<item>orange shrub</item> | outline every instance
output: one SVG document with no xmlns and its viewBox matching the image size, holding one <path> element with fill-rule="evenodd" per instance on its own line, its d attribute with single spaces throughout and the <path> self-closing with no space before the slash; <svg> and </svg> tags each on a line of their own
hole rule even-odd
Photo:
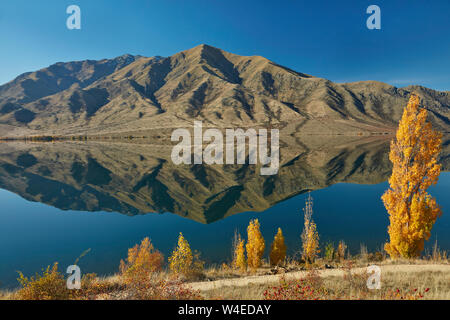
<svg viewBox="0 0 450 320">
<path fill-rule="evenodd" d="M 66 286 L 66 282 L 63 275 L 58 270 L 58 263 L 54 263 L 52 267 L 49 266 L 45 269 L 43 269 L 43 275 L 36 273 L 35 277 L 31 276 L 30 278 L 26 277 L 20 272 L 18 280 L 22 287 L 14 296 L 14 299 L 21 300 L 69 300 L 71 291 Z"/>
<path fill-rule="evenodd" d="M 164 262 L 164 257 L 159 251 L 155 249 L 153 245 L 150 241 L 148 237 L 147 237 L 142 240 L 141 245 L 136 245 L 128 250 L 128 256 L 125 261 L 121 259 L 120 266 L 120 271 L 121 275 L 126 281 L 135 278 L 150 277 L 151 274 L 162 269 L 162 266 Z"/>
</svg>

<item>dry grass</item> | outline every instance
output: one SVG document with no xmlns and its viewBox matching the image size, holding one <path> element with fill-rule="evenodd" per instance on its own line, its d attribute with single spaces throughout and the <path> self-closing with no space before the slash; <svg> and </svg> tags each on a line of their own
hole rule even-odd
<svg viewBox="0 0 450 320">
<path fill-rule="evenodd" d="M 398 288 L 403 296 L 415 288 L 419 293 L 429 288 L 424 299 L 443 299 L 450 300 L 450 263 L 448 259 L 443 259 L 444 254 L 433 253 L 429 255 L 428 259 L 412 260 L 390 260 L 376 261 L 380 257 L 367 253 L 363 246 L 361 255 L 345 261 L 331 261 L 327 259 L 318 259 L 310 268 L 317 270 L 321 278 L 321 285 L 331 294 L 320 298 L 336 298 L 377 299 L 385 297 L 389 292 L 395 292 Z M 204 269 L 200 277 L 196 279 L 183 278 L 173 282 L 173 275 L 167 270 L 152 271 L 152 282 L 146 283 L 152 285 L 142 286 L 139 279 L 132 281 L 133 286 L 128 285 L 122 274 L 106 277 L 97 277 L 87 285 L 86 289 L 71 298 L 80 299 L 119 299 L 123 300 L 140 298 L 135 292 L 144 289 L 139 293 L 146 293 L 148 287 L 159 293 L 162 288 L 170 294 L 156 298 L 165 299 L 175 297 L 215 299 L 263 299 L 265 290 L 272 286 L 280 285 L 280 278 L 284 277 L 286 281 L 293 283 L 307 276 L 310 269 L 306 269 L 304 264 L 291 260 L 286 266 L 278 268 L 272 268 L 266 263 L 254 273 L 242 272 L 233 268 L 226 264 L 210 266 Z M 378 265 L 382 268 L 382 289 L 378 291 L 368 290 L 365 284 L 367 278 L 366 267 L 373 264 Z M 18 290 L 14 291 L 0 291 L 0 300 L 16 299 Z M 349 270 L 352 276 L 349 278 Z"/>
<path fill-rule="evenodd" d="M 356 268 L 351 271 L 354 276 L 352 282 L 345 278 L 346 271 L 342 269 L 334 269 L 320 270 L 320 275 L 323 281 L 323 287 L 339 296 L 346 298 L 365 299 L 379 299 L 389 291 L 396 291 L 398 288 L 401 292 L 405 292 L 416 289 L 419 292 L 423 292 L 429 287 L 429 291 L 425 294 L 424 299 L 441 299 L 450 300 L 450 265 L 422 264 L 413 263 L 406 265 L 394 263 L 382 266 L 382 275 L 381 280 L 382 286 L 381 290 L 372 290 L 368 291 L 365 285 L 366 281 L 365 268 Z M 270 286 L 277 285 L 280 279 L 280 275 L 243 277 L 239 279 L 229 280 L 221 280 L 213 282 L 199 283 L 190 284 L 194 289 L 198 289 L 206 299 L 216 298 L 227 299 L 247 299 L 254 300 L 263 299 L 265 290 Z M 288 279 L 298 279 L 303 278 L 307 275 L 307 271 L 302 271 L 298 272 L 288 273 L 283 276 Z"/>
<path fill-rule="evenodd" d="M 12 291 L 0 291 L 0 301 L 5 300 L 11 300 L 13 297 L 14 292 Z"/>
</svg>

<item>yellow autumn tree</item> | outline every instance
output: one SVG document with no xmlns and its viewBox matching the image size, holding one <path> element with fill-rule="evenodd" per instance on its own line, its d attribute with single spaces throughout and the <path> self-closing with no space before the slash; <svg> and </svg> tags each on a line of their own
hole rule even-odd
<svg viewBox="0 0 450 320">
<path fill-rule="evenodd" d="M 192 251 L 188 242 L 184 237 L 182 233 L 180 232 L 178 240 L 178 244 L 177 247 L 169 258 L 169 267 L 171 271 L 175 274 L 188 274 L 190 271 L 193 263 L 194 257 Z"/>
<path fill-rule="evenodd" d="M 419 106 L 419 97 L 413 94 L 404 110 L 395 138 L 391 143 L 389 158 L 393 165 L 392 175 L 389 180 L 390 188 L 383 194 L 382 199 L 389 215 L 390 224 L 388 228 L 390 242 L 385 245 L 385 249 L 392 258 L 414 258 L 419 256 L 424 247 L 424 241 L 429 239 L 431 230 L 437 218 L 442 214 L 434 198 L 427 193 L 427 188 L 438 181 L 441 166 L 437 163 L 437 158 L 440 151 L 442 134 L 432 129 L 431 123 L 427 122 L 427 110 Z"/>
<path fill-rule="evenodd" d="M 286 256 L 286 247 L 283 234 L 281 228 L 278 228 L 278 231 L 274 238 L 274 240 L 271 246 L 271 249 L 269 257 L 270 257 L 270 264 L 273 266 L 278 265 L 284 261 Z"/>
<path fill-rule="evenodd" d="M 248 267 L 254 271 L 262 265 L 262 257 L 264 253 L 265 248 L 265 244 L 264 239 L 260 231 L 260 225 L 258 219 L 250 221 L 250 222 L 247 228 L 247 232 L 248 238 L 246 246 L 247 253 Z"/>
<path fill-rule="evenodd" d="M 245 256 L 245 241 L 239 237 L 237 242 L 235 246 L 233 266 L 243 272 L 247 270 L 247 262 Z"/>
<path fill-rule="evenodd" d="M 161 270 L 164 262 L 164 258 L 162 254 L 157 250 L 156 250 L 148 237 L 147 237 L 142 240 L 141 244 L 137 245 L 132 248 L 128 249 L 128 257 L 124 260 L 120 260 L 120 272 L 123 277 L 127 280 L 131 281 L 140 277 L 148 277 L 152 273 Z"/>
<path fill-rule="evenodd" d="M 305 205 L 304 212 L 304 228 L 301 236 L 302 242 L 302 251 L 303 259 L 308 263 L 314 262 L 320 251 L 319 248 L 319 236 L 317 231 L 317 227 L 315 223 L 312 218 L 313 210 L 313 200 L 309 192 Z"/>
</svg>

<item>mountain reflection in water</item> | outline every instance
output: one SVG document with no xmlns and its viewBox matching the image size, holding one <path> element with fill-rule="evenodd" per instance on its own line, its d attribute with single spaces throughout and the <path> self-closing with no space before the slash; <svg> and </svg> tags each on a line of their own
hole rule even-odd
<svg viewBox="0 0 450 320">
<path fill-rule="evenodd" d="M 89 141 L 85 142 L 30 143 L 18 142 L 1 144 L 0 155 L 0 188 L 11 191 L 28 200 L 44 203 L 64 210 L 116 212 L 129 215 L 170 212 L 203 223 L 209 224 L 237 213 L 252 211 L 263 211 L 282 201 L 310 190 L 322 189 L 340 182 L 363 184 L 374 184 L 386 181 L 390 174 L 391 167 L 388 157 L 390 137 L 378 136 L 363 137 L 331 136 L 324 138 L 319 136 L 285 139 L 280 148 L 280 168 L 278 174 L 273 176 L 260 176 L 257 165 L 173 165 L 170 156 L 171 147 L 144 142 L 138 143 Z M 449 170 L 449 139 L 444 139 L 441 160 L 443 172 Z"/>
</svg>

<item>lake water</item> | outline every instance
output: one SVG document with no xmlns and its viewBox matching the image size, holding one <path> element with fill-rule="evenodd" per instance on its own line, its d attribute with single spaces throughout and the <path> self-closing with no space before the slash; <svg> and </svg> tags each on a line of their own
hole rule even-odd
<svg viewBox="0 0 450 320">
<path fill-rule="evenodd" d="M 268 248 L 278 227 L 282 228 L 290 255 L 299 250 L 303 222 L 302 209 L 309 189 L 314 200 L 314 219 L 318 228 L 321 243 L 345 241 L 353 253 L 357 253 L 362 242 L 370 251 L 379 250 L 387 238 L 388 217 L 380 198 L 387 187 L 386 181 L 390 173 L 387 141 L 360 140 L 311 146 L 302 144 L 296 149 L 289 145 L 282 153 L 282 165 L 277 176 L 262 177 L 252 166 L 174 166 L 167 158 L 167 147 L 150 145 L 85 143 L 30 144 L 18 143 L 0 145 L 0 288 L 17 286 L 17 270 L 30 275 L 44 267 L 58 261 L 62 271 L 87 249 L 92 249 L 79 263 L 83 273 L 111 274 L 117 272 L 120 260 L 126 256 L 127 249 L 148 236 L 159 250 L 167 257 L 176 244 L 179 232 L 183 233 L 193 249 L 200 251 L 206 263 L 219 263 L 231 260 L 231 241 L 236 230 L 243 235 L 250 220 L 257 217 Z M 438 184 L 429 190 L 445 212 L 435 225 L 427 248 L 431 247 L 436 239 L 442 249 L 450 250 L 450 173 L 442 172 Z M 448 154 L 444 148 L 442 156 L 443 171 L 448 171 Z"/>
</svg>

